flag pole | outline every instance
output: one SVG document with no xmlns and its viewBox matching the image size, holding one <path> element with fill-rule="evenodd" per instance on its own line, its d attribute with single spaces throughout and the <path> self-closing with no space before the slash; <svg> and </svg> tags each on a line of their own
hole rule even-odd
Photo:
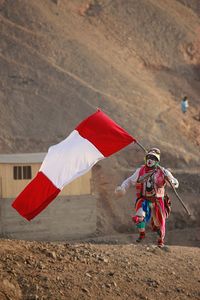
<svg viewBox="0 0 200 300">
<path fill-rule="evenodd" d="M 145 153 L 147 153 L 147 151 L 142 144 L 140 144 L 136 139 L 136 142 L 141 149 L 144 150 Z"/>
<path fill-rule="evenodd" d="M 165 177 L 173 190 L 175 194 L 181 203 L 188 215 L 191 216 L 191 213 L 190 212 L 181 198 L 178 194 L 175 188 L 168 178 L 168 177 L 165 176 Z M 136 140 L 136 142 L 140 148 L 144 150 L 145 152 L 146 154 L 147 152 L 147 151 L 143 145 L 141 144 Z M 162 169 L 159 165 L 158 167 L 162 170 Z"/>
<path fill-rule="evenodd" d="M 175 188 L 168 178 L 167 176 L 166 178 L 173 190 L 175 194 L 181 203 L 188 215 L 191 216 L 191 213 L 190 212 L 181 198 L 178 194 Z"/>
</svg>

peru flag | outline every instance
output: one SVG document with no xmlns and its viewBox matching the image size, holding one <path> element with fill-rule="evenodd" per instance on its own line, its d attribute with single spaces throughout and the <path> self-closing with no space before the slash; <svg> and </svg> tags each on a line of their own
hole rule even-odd
<svg viewBox="0 0 200 300">
<path fill-rule="evenodd" d="M 22 216 L 28 220 L 32 219 L 40 213 L 44 208 L 48 206 L 53 199 L 57 196 L 64 186 L 85 173 L 95 164 L 99 161 L 109 156 L 125 147 L 136 140 L 112 120 L 104 113 L 99 110 L 97 112 L 91 115 L 77 126 L 68 137 L 59 143 L 50 147 L 39 171 L 36 176 L 26 187 L 14 201 L 12 205 Z"/>
</svg>

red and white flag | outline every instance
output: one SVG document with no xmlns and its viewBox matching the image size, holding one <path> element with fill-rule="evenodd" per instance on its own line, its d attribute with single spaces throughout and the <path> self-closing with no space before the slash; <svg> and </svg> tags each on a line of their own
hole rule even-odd
<svg viewBox="0 0 200 300">
<path fill-rule="evenodd" d="M 14 201 L 12 205 L 22 216 L 28 220 L 32 219 L 41 212 L 44 208 L 48 206 L 53 199 L 57 196 L 64 186 L 68 184 L 75 179 L 90 170 L 94 164 L 120 150 L 136 140 L 104 113 L 99 110 L 90 116 L 79 124 L 66 139 L 57 144 L 50 147 L 39 171 L 36 176 L 25 188 Z"/>
</svg>

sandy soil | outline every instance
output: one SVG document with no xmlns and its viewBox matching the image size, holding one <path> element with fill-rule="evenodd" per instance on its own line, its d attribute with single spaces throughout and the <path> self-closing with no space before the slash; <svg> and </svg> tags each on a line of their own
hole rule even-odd
<svg viewBox="0 0 200 300">
<path fill-rule="evenodd" d="M 4 240 L 0 240 L 0 272 L 1 276 L 0 293 L 1 300 L 14 299 L 16 300 L 21 299 L 25 300 L 36 299 L 78 299 L 121 299 L 147 299 L 151 300 L 160 299 L 200 299 L 200 249 L 197 247 L 167 246 L 162 249 L 155 246 L 151 243 L 146 243 L 142 245 L 138 245 L 128 242 L 128 236 L 115 236 L 110 239 L 98 241 L 88 242 L 45 243 Z"/>
</svg>

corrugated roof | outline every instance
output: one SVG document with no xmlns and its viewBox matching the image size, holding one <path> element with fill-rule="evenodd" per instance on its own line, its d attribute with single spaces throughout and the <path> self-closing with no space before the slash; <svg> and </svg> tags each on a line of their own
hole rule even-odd
<svg viewBox="0 0 200 300">
<path fill-rule="evenodd" d="M 43 161 L 46 154 L 47 153 L 19 153 L 17 154 L 0 154 L 0 163 L 40 163 Z"/>
</svg>

